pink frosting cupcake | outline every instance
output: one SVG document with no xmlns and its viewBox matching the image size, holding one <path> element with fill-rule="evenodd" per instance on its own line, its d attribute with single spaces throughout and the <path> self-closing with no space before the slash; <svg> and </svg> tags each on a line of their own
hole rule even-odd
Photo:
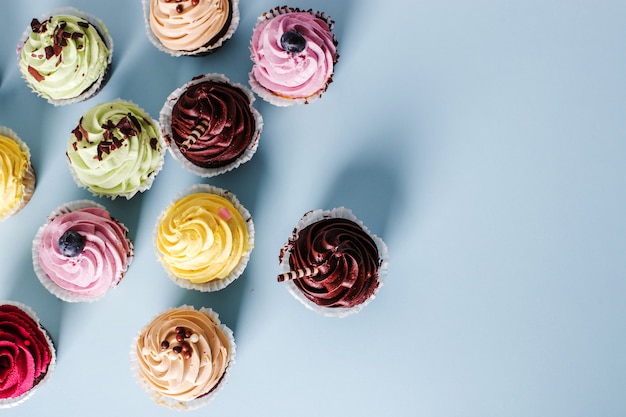
<svg viewBox="0 0 626 417">
<path fill-rule="evenodd" d="M 319 98 L 331 82 L 339 56 L 337 49 L 338 43 L 332 32 L 334 22 L 323 13 L 303 10 L 284 6 L 272 9 L 259 17 L 251 39 L 250 49 L 253 66 L 249 76 L 249 80 L 252 90 L 266 101 L 278 106 L 287 106 L 299 103 L 309 103 Z"/>
<path fill-rule="evenodd" d="M 85 301 L 89 302 L 98 300 L 111 289 L 117 286 L 125 275 L 133 257 L 133 244 L 127 235 L 129 230 L 120 222 L 112 217 L 103 206 L 87 200 L 82 200 L 63 205 L 50 215 L 47 223 L 40 227 L 34 240 L 32 249 L 34 269 L 41 283 L 53 294 L 64 301 L 73 302 Z"/>
</svg>

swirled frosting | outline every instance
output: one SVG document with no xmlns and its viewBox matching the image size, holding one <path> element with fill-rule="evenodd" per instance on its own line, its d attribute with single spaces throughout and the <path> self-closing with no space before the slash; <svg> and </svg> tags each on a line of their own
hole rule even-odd
<svg viewBox="0 0 626 417">
<path fill-rule="evenodd" d="M 31 23 L 31 32 L 21 49 L 19 65 L 22 75 L 30 86 L 37 92 L 47 98 L 56 99 L 69 99 L 77 97 L 94 84 L 104 73 L 110 62 L 111 51 L 94 25 L 81 17 L 65 14 L 61 14 L 50 17 L 42 22 L 34 18 Z"/>
<path fill-rule="evenodd" d="M 26 393 L 39 383 L 46 374 L 54 355 L 47 338 L 39 324 L 28 314 L 17 306 L 3 303 L 0 307 L 0 399 L 7 399 L 16 398 Z"/>
<path fill-rule="evenodd" d="M 146 114 L 134 104 L 122 100 L 97 105 L 84 114 L 69 138 L 66 151 L 71 170 L 78 181 L 94 193 L 113 197 L 124 194 L 128 199 L 138 191 L 143 191 L 149 187 L 162 165 L 164 154 L 164 150 L 159 140 L 159 130 L 157 124 Z"/>
<path fill-rule="evenodd" d="M 195 283 L 204 283 L 225 278 L 238 266 L 242 257 L 249 249 L 246 221 L 229 200 L 219 195 L 206 192 L 198 192 L 185 197 L 172 204 L 164 213 L 158 225 L 156 240 L 156 244 L 162 264 L 176 277 Z"/>
<path fill-rule="evenodd" d="M 59 287 L 69 293 L 80 297 L 95 298 L 103 295 L 110 289 L 118 285 L 126 272 L 133 255 L 132 245 L 127 236 L 128 230 L 123 224 L 112 218 L 106 209 L 95 207 L 89 207 L 61 214 L 56 217 L 43 227 L 38 247 L 38 260 L 39 266 L 50 280 Z M 76 231 L 84 238 L 84 249 L 76 256 L 65 256 L 59 249 L 59 239 L 68 231 Z"/>
<path fill-rule="evenodd" d="M 230 0 L 185 0 L 181 1 L 161 0 L 150 0 L 149 17 L 149 22 L 152 32 L 165 47 L 177 51 L 194 51 L 204 46 L 208 46 L 214 43 L 226 33 L 232 17 L 232 12 Z"/>
<path fill-rule="evenodd" d="M 291 9 L 292 11 L 274 15 L 266 13 L 259 22 L 253 32 L 250 48 L 253 67 L 250 76 L 264 88 L 278 96 L 288 98 L 308 98 L 319 94 L 325 90 L 334 72 L 334 65 L 338 59 L 336 42 L 327 20 L 308 12 Z M 299 52 L 289 52 L 281 47 L 281 38 L 283 34 L 290 31 L 294 31 L 300 34 L 306 42 L 304 48 Z"/>
<path fill-rule="evenodd" d="M 189 86 L 179 98 L 172 108 L 171 125 L 173 140 L 187 160 L 200 167 L 209 168 L 224 166 L 234 161 L 242 155 L 248 147 L 253 139 L 256 127 L 256 123 L 250 107 L 250 98 L 239 88 L 227 83 L 212 81 L 205 81 Z"/>
<path fill-rule="evenodd" d="M 24 190 L 23 179 L 29 167 L 30 163 L 29 155 L 22 149 L 17 142 L 10 138 L 0 135 L 0 219 L 14 212 L 21 203 L 24 197 Z"/>
<path fill-rule="evenodd" d="M 289 266 L 294 271 L 301 269 L 317 267 L 319 274 L 312 276 L 306 276 L 294 280 L 294 283 L 306 297 L 319 306 L 349 308 L 362 303 L 372 295 L 379 284 L 378 277 L 378 269 L 380 265 L 379 252 L 373 239 L 356 223 L 350 220 L 339 218 L 327 218 L 312 224 L 297 232 L 297 236 L 290 242 Z"/>
<path fill-rule="evenodd" d="M 220 328 L 218 322 L 205 312 L 183 307 L 167 311 L 158 316 L 141 331 L 137 340 L 136 351 L 139 374 L 148 387 L 167 397 L 183 401 L 190 401 L 207 394 L 216 387 L 224 375 L 231 356 L 231 348 L 227 336 Z"/>
</svg>

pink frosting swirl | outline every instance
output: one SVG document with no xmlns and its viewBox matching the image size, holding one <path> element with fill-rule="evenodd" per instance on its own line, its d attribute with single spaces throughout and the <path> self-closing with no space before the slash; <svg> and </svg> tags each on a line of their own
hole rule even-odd
<svg viewBox="0 0 626 417">
<path fill-rule="evenodd" d="M 273 16 L 266 13 L 267 19 L 259 22 L 253 33 L 250 47 L 253 66 L 250 76 L 254 78 L 261 86 L 269 90 L 275 95 L 288 98 L 307 98 L 312 97 L 324 91 L 331 79 L 338 57 L 335 39 L 331 31 L 331 27 L 327 21 L 321 17 L 310 12 L 295 10 Z M 287 52 L 281 45 L 281 38 L 284 32 L 295 31 L 301 35 L 306 42 L 304 49 L 299 52 Z"/>
<path fill-rule="evenodd" d="M 94 207 L 89 207 L 62 214 L 56 217 L 44 227 L 38 247 L 38 257 L 39 265 L 49 279 L 67 293 L 81 297 L 92 298 L 99 297 L 118 284 L 125 274 L 133 255 L 132 243 L 127 237 L 128 230 L 123 224 L 112 218 L 106 209 Z M 84 248 L 77 256 L 69 257 L 62 254 L 58 246 L 59 239 L 65 232 L 70 230 L 77 232 L 84 238 L 85 242 Z"/>
<path fill-rule="evenodd" d="M 0 308 L 0 399 L 10 399 L 19 397 L 29 391 L 40 382 L 47 372 L 53 357 L 53 353 L 46 337 L 38 323 L 24 311 L 15 305 L 3 304 Z"/>
</svg>

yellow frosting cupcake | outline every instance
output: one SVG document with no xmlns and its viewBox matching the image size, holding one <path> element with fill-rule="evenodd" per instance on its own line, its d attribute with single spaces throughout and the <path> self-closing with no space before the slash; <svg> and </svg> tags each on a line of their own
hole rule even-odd
<svg viewBox="0 0 626 417">
<path fill-rule="evenodd" d="M 6 128 L 0 128 L 0 220 L 3 220 L 19 212 L 29 201 L 33 193 L 36 180 L 34 170 L 30 161 L 30 151 L 26 144 L 19 139 L 15 133 Z"/>
<path fill-rule="evenodd" d="M 213 291 L 223 288 L 239 276 L 244 270 L 254 243 L 254 230 L 250 214 L 230 192 L 206 185 L 197 185 L 181 195 L 165 210 L 158 222 L 155 235 L 155 244 L 159 260 L 176 283 L 185 288 L 203 291 Z"/>
</svg>

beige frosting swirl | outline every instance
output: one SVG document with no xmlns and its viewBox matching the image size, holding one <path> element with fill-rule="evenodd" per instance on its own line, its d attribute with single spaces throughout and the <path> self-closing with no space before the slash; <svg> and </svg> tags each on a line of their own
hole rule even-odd
<svg viewBox="0 0 626 417">
<path fill-rule="evenodd" d="M 138 337 L 136 346 L 139 374 L 149 387 L 164 396 L 183 401 L 193 400 L 206 394 L 215 388 L 224 375 L 231 356 L 231 348 L 228 337 L 220 327 L 220 323 L 209 314 L 207 310 L 197 310 L 186 306 L 166 311 L 158 316 L 142 330 Z"/>
<path fill-rule="evenodd" d="M 230 0 L 184 0 L 179 2 L 163 0 L 150 0 L 149 19 L 150 27 L 153 33 L 165 47 L 178 51 L 192 51 L 214 42 L 225 33 L 230 21 L 232 13 Z"/>
</svg>

